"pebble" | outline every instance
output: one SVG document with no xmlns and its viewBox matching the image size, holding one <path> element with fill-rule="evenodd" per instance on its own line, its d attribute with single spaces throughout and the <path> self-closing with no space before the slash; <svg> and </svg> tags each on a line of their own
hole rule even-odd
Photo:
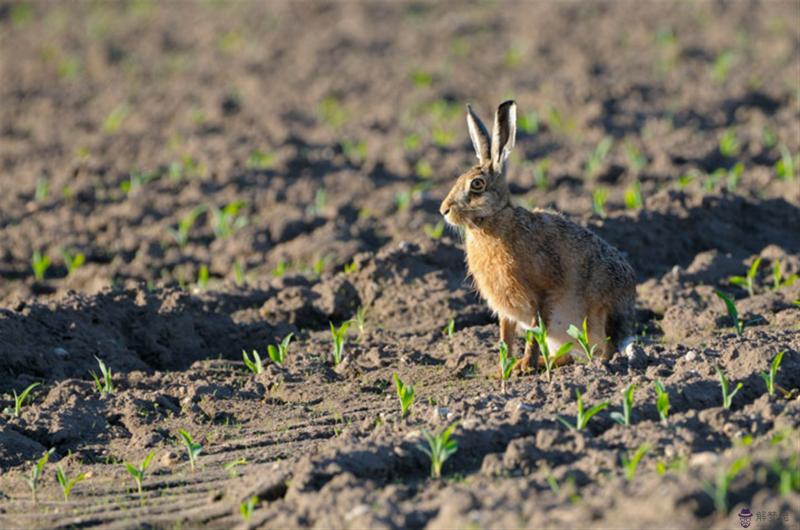
<svg viewBox="0 0 800 530">
<path fill-rule="evenodd" d="M 688 362 L 692 362 L 696 360 L 697 356 L 697 352 L 693 350 L 689 350 L 684 357 L 684 360 Z"/>
<path fill-rule="evenodd" d="M 719 460 L 719 456 L 713 452 L 707 451 L 703 451 L 705 452 L 696 453 L 691 456 L 689 464 L 693 467 L 712 466 L 716 464 Z"/>
<path fill-rule="evenodd" d="M 447 407 L 443 407 L 433 406 L 430 412 L 430 420 L 434 422 L 438 422 L 447 418 L 449 410 Z"/>
<path fill-rule="evenodd" d="M 68 357 L 69 356 L 69 352 L 65 349 L 61 347 L 57 347 L 53 349 L 51 353 L 57 357 L 64 358 Z"/>
</svg>

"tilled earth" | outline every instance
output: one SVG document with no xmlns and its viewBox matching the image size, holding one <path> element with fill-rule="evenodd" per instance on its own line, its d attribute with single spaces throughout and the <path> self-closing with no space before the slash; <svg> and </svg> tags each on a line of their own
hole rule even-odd
<svg viewBox="0 0 800 530">
<path fill-rule="evenodd" d="M 800 286 L 791 276 L 800 273 L 800 127 L 800 9 L 795 2 L 396 4 L 392 3 L 208 2 L 0 3 L 0 406 L 13 408 L 13 394 L 38 381 L 19 417 L 0 413 L 0 527 L 242 528 L 662 528 L 739 527 L 739 510 L 751 509 L 754 528 L 799 528 Z M 507 176 L 517 203 L 562 210 L 624 251 L 638 272 L 638 347 L 607 362 L 575 363 L 546 375 L 513 376 L 503 395 L 497 377 L 497 322 L 468 283 L 459 233 L 442 227 L 437 205 L 473 157 L 462 115 L 469 101 L 489 120 L 491 110 L 506 96 L 519 101 L 520 133 Z M 442 480 L 429 479 L 429 462 L 417 444 L 454 421 L 458 450 L 444 465 Z M 295 336 L 282 367 L 267 361 L 263 374 L 251 375 L 241 361 L 242 350 L 261 352 L 291 332 Z M 577 413 L 576 390 L 587 405 L 611 401 L 582 431 L 570 431 L 555 419 Z M 363 307 L 363 327 L 350 324 L 342 366 L 332 367 L 330 326 L 353 319 Z M 392 374 L 414 384 L 416 400 L 408 417 L 401 417 Z M 53 447 L 35 503 L 25 480 L 35 459 Z M 111 367 L 115 392 L 97 393 L 89 372 L 98 370 L 97 357 Z M 630 383 L 637 385 L 630 427 L 612 420 Z M 138 464 L 151 451 L 156 452 L 139 495 L 124 462 Z M 178 429 L 186 429 L 203 447 L 193 471 L 179 442 Z M 746 328 L 738 337 L 715 288 L 732 295 Z M 55 476 L 56 464 L 70 477 L 87 472 L 65 503 Z M 760 375 L 780 350 L 785 352 L 772 397 Z M 742 388 L 724 410 L 716 366 Z M 660 378 L 670 397 L 669 418 L 659 420 L 653 383 Z M 760 258 L 752 295 L 732 281 Z M 621 459 L 647 447 L 635 475 L 628 481 Z M 32 263 L 36 254 L 51 261 L 37 279 Z M 254 495 L 258 500 L 248 520 L 239 507 Z M 728 494 L 714 496 L 730 474 Z"/>
</svg>

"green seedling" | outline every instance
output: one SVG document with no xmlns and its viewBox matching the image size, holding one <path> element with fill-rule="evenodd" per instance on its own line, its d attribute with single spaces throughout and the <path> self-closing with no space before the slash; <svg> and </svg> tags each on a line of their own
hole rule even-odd
<svg viewBox="0 0 800 530">
<path fill-rule="evenodd" d="M 602 187 L 598 187 L 593 191 L 592 196 L 593 209 L 594 213 L 600 217 L 605 218 L 606 216 L 605 206 L 607 199 L 608 194 L 606 189 Z"/>
<path fill-rule="evenodd" d="M 327 264 L 329 260 L 329 256 L 325 255 L 320 257 L 315 260 L 312 266 L 312 270 L 314 274 L 314 276 L 319 277 L 324 271 Z"/>
<path fill-rule="evenodd" d="M 347 111 L 335 96 L 326 96 L 320 103 L 318 109 L 318 113 L 322 121 L 326 123 L 330 127 L 334 129 L 338 129 L 347 123 L 349 116 Z"/>
<path fill-rule="evenodd" d="M 772 276 L 773 278 L 773 289 L 777 290 L 782 287 L 787 286 L 793 285 L 798 278 L 798 274 L 792 274 L 784 278 L 781 262 L 776 260 L 773 264 Z"/>
<path fill-rule="evenodd" d="M 714 81 L 720 83 L 724 82 L 727 78 L 736 58 L 736 56 L 734 52 L 730 50 L 726 50 L 718 55 L 711 69 L 711 76 Z"/>
<path fill-rule="evenodd" d="M 294 334 L 289 332 L 279 344 L 275 345 L 268 345 L 267 349 L 269 357 L 275 364 L 284 364 L 289 344 Z M 254 351 L 256 355 L 258 354 Z"/>
<path fill-rule="evenodd" d="M 624 192 L 624 201 L 627 209 L 642 209 L 643 201 L 641 191 L 641 184 L 639 180 L 635 180 Z"/>
<path fill-rule="evenodd" d="M 150 464 L 155 454 L 155 451 L 150 451 L 139 465 L 140 466 L 135 466 L 129 463 L 125 463 L 124 465 L 129 474 L 132 476 L 136 484 L 139 496 L 142 497 L 142 486 L 146 471 Z"/>
<path fill-rule="evenodd" d="M 548 381 L 552 381 L 552 372 L 557 360 L 569 353 L 573 346 L 571 341 L 561 345 L 555 353 L 551 354 L 547 341 L 548 332 L 545 324 L 539 315 L 537 320 L 538 325 L 532 329 L 527 331 L 526 336 L 526 341 L 530 343 L 535 340 L 539 347 L 540 352 L 544 361 Z"/>
<path fill-rule="evenodd" d="M 741 389 L 743 385 L 740 381 L 732 392 L 729 391 L 729 382 L 727 378 L 723 372 L 718 368 L 720 367 L 715 366 L 715 370 L 720 381 L 721 389 L 722 393 L 723 407 L 725 410 L 730 409 L 734 395 Z"/>
<path fill-rule="evenodd" d="M 732 276 L 728 278 L 729 283 L 736 285 L 746 290 L 750 297 L 754 296 L 754 283 L 762 258 L 758 257 L 749 268 L 745 276 Z"/>
<path fill-rule="evenodd" d="M 35 387 L 41 384 L 37 382 L 38 383 L 33 383 L 26 388 L 18 395 L 14 389 L 13 391 L 14 399 L 15 403 L 14 408 L 7 407 L 3 412 L 8 415 L 15 417 L 20 417 L 21 410 L 24 403 L 26 399 L 30 393 Z"/>
<path fill-rule="evenodd" d="M 251 360 L 244 349 L 242 352 L 244 362 L 247 368 L 252 374 L 257 375 L 263 373 L 264 368 L 263 366 L 263 362 L 258 352 L 255 350 L 252 351 L 253 359 Z"/>
<path fill-rule="evenodd" d="M 228 462 L 223 465 L 223 468 L 227 473 L 230 478 L 234 478 L 238 476 L 238 474 L 235 468 L 238 466 L 243 465 L 247 463 L 246 459 L 244 457 L 240 457 L 239 459 Z"/>
<path fill-rule="evenodd" d="M 447 325 L 444 327 L 442 331 L 445 336 L 449 339 L 451 339 L 455 331 L 455 322 L 454 318 L 450 318 L 448 321 Z"/>
<path fill-rule="evenodd" d="M 229 237 L 248 224 L 248 220 L 246 216 L 238 214 L 240 211 L 246 207 L 246 202 L 242 200 L 237 200 L 229 203 L 221 209 L 215 206 L 211 206 L 212 222 L 212 228 L 215 235 L 218 239 Z"/>
<path fill-rule="evenodd" d="M 282 277 L 286 273 L 288 266 L 285 260 L 280 260 L 276 265 L 271 272 L 272 276 L 277 278 Z"/>
<path fill-rule="evenodd" d="M 245 280 L 245 273 L 244 266 L 241 261 L 238 261 L 233 264 L 234 280 L 235 284 L 238 286 L 243 284 Z"/>
<path fill-rule="evenodd" d="M 571 325 L 567 331 L 568 335 L 576 340 L 580 346 L 589 362 L 593 361 L 595 352 L 598 348 L 598 344 L 590 344 L 588 332 L 588 318 L 584 318 L 582 325 L 582 329 L 579 330 L 576 326 Z"/>
<path fill-rule="evenodd" d="M 435 240 L 439 240 L 442 236 L 444 231 L 445 225 L 443 221 L 439 221 L 436 225 L 427 224 L 423 226 L 423 229 L 428 236 Z"/>
<path fill-rule="evenodd" d="M 366 321 L 366 307 L 362 306 L 359 306 L 356 311 L 354 321 L 356 324 L 358 331 L 358 337 L 359 343 L 362 339 L 365 331 Z"/>
<path fill-rule="evenodd" d="M 731 298 L 720 290 L 715 290 L 715 294 L 724 302 L 729 316 L 732 320 L 735 332 L 739 336 L 743 335 L 744 325 L 744 321 L 739 318 L 739 314 L 732 298 Z"/>
<path fill-rule="evenodd" d="M 321 216 L 324 214 L 327 198 L 327 193 L 324 188 L 320 188 L 316 190 L 314 197 L 313 203 L 307 207 L 307 211 L 310 215 Z"/>
<path fill-rule="evenodd" d="M 412 196 L 412 189 L 405 189 L 397 192 L 395 196 L 395 203 L 397 211 L 401 211 L 406 210 L 409 206 L 411 202 Z"/>
<path fill-rule="evenodd" d="M 131 171 L 128 180 L 121 182 L 119 187 L 124 193 L 129 194 L 143 188 L 148 183 L 158 178 L 158 174 L 151 171 Z"/>
<path fill-rule="evenodd" d="M 94 381 L 96 390 L 101 393 L 113 394 L 115 390 L 113 384 L 112 377 L 112 373 L 109 367 L 99 358 L 95 356 L 100 370 L 100 377 L 92 370 L 90 373 Z"/>
<path fill-rule="evenodd" d="M 62 255 L 64 263 L 67 268 L 68 275 L 71 275 L 82 266 L 85 262 L 85 255 L 80 252 L 76 252 L 74 255 L 66 250 L 62 250 Z"/>
<path fill-rule="evenodd" d="M 719 143 L 719 151 L 723 156 L 728 158 L 736 156 L 740 150 L 740 144 L 735 132 L 730 129 L 726 129 L 720 138 Z"/>
<path fill-rule="evenodd" d="M 535 111 L 531 111 L 519 116 L 517 124 L 518 129 L 525 134 L 531 136 L 536 134 L 539 129 L 539 114 Z"/>
<path fill-rule="evenodd" d="M 639 464 L 644 455 L 650 450 L 650 444 L 644 442 L 632 455 L 631 452 L 621 455 L 621 461 L 624 471 L 626 480 L 629 482 L 634 478 Z"/>
<path fill-rule="evenodd" d="M 197 206 L 184 216 L 180 220 L 176 228 L 167 228 L 168 233 L 172 236 L 181 248 L 186 246 L 189 241 L 189 233 L 199 216 L 203 214 L 206 210 L 206 206 Z"/>
<path fill-rule="evenodd" d="M 274 155 L 270 153 L 264 152 L 257 149 L 251 152 L 247 160 L 247 168 L 252 169 L 263 170 L 268 169 L 272 166 L 274 159 Z"/>
<path fill-rule="evenodd" d="M 774 395 L 776 386 L 775 381 L 776 376 L 784 355 L 786 351 L 781 351 L 776 354 L 771 363 L 769 372 L 761 372 L 760 374 L 766 384 L 768 393 L 770 396 Z"/>
<path fill-rule="evenodd" d="M 632 383 L 623 391 L 623 397 L 622 404 L 623 412 L 621 413 L 615 411 L 610 414 L 611 418 L 619 424 L 629 426 L 631 423 L 631 416 L 634 399 L 634 394 L 636 385 Z"/>
<path fill-rule="evenodd" d="M 427 87 L 431 85 L 433 81 L 433 77 L 430 73 L 420 70 L 415 70 L 411 72 L 410 77 L 411 80 L 414 85 L 419 88 L 423 88 Z"/>
<path fill-rule="evenodd" d="M 244 520 L 247 521 L 251 518 L 252 514 L 259 502 L 258 496 L 253 496 L 248 499 L 240 504 L 240 512 Z"/>
<path fill-rule="evenodd" d="M 576 417 L 576 421 L 574 424 L 569 422 L 560 416 L 557 416 L 556 419 L 569 429 L 572 430 L 583 430 L 587 425 L 590 419 L 610 405 L 610 401 L 605 401 L 595 405 L 586 410 L 585 411 L 580 391 L 576 389 L 577 405 L 578 409 Z"/>
<path fill-rule="evenodd" d="M 62 467 L 59 465 L 56 470 L 56 477 L 58 482 L 61 486 L 64 498 L 64 502 L 67 502 L 70 494 L 75 485 L 87 478 L 87 474 L 81 473 L 71 479 L 68 479 Z"/>
<path fill-rule="evenodd" d="M 600 141 L 592 152 L 588 156 L 586 164 L 586 172 L 589 178 L 592 179 L 596 177 L 599 173 L 605 160 L 613 145 L 613 140 L 610 136 L 606 136 Z"/>
<path fill-rule="evenodd" d="M 51 448 L 43 454 L 41 458 L 34 463 L 31 469 L 30 477 L 24 477 L 25 480 L 32 492 L 34 504 L 38 502 L 37 494 L 38 492 L 38 485 L 39 481 L 43 475 L 43 470 L 49 459 L 50 455 L 54 452 L 55 448 Z"/>
<path fill-rule="evenodd" d="M 45 201 L 49 194 L 49 183 L 47 179 L 43 178 L 38 178 L 36 184 L 34 198 L 36 202 L 40 202 Z"/>
<path fill-rule="evenodd" d="M 545 158 L 536 162 L 533 168 L 533 182 L 538 189 L 543 190 L 547 190 L 550 186 L 548 175 L 551 163 L 549 159 Z"/>
<path fill-rule="evenodd" d="M 407 414 L 409 409 L 413 403 L 415 395 L 413 386 L 411 384 L 407 384 L 402 381 L 396 373 L 394 373 L 393 378 L 395 383 L 397 395 L 401 406 L 401 417 L 405 417 Z"/>
<path fill-rule="evenodd" d="M 798 169 L 800 166 L 800 155 L 792 156 L 787 146 L 782 143 L 779 147 L 781 155 L 781 159 L 776 162 L 775 167 L 776 176 L 783 180 L 794 180 L 798 174 Z"/>
<path fill-rule="evenodd" d="M 793 492 L 800 492 L 800 456 L 795 452 L 785 464 L 780 458 L 776 458 L 772 461 L 770 466 L 772 470 L 779 478 L 779 491 L 782 496 L 786 497 L 790 496 Z"/>
<path fill-rule="evenodd" d="M 745 457 L 741 457 L 733 462 L 727 469 L 723 468 L 718 469 L 714 484 L 708 481 L 704 481 L 703 488 L 707 494 L 711 497 L 714 502 L 715 508 L 719 514 L 724 515 L 728 514 L 728 504 L 727 499 L 730 486 L 733 480 L 749 463 L 749 458 Z"/>
<path fill-rule="evenodd" d="M 656 405 L 659 416 L 662 422 L 667 422 L 670 408 L 669 396 L 661 380 L 657 379 L 654 384 L 656 395 Z"/>
<path fill-rule="evenodd" d="M 330 329 L 333 342 L 333 362 L 334 366 L 338 366 L 342 362 L 347 330 L 350 324 L 350 321 L 344 321 L 338 329 L 334 326 L 332 322 L 330 323 Z"/>
<path fill-rule="evenodd" d="M 102 128 L 104 132 L 113 134 L 119 130 L 123 122 L 129 113 L 129 107 L 125 104 L 120 104 L 113 109 L 106 118 L 103 123 Z"/>
<path fill-rule="evenodd" d="M 187 452 L 192 472 L 195 471 L 196 460 L 202 449 L 202 445 L 193 441 L 191 436 L 185 429 L 179 429 L 178 433 L 179 433 L 181 440 Z"/>
<path fill-rule="evenodd" d="M 450 438 L 458 422 L 454 422 L 446 427 L 438 434 L 434 436 L 425 429 L 421 431 L 427 443 L 427 447 L 419 443 L 417 447 L 428 456 L 431 462 L 431 477 L 435 479 L 441 478 L 441 472 L 444 462 L 457 451 L 458 447 L 456 440 Z"/>
<path fill-rule="evenodd" d="M 506 392 L 506 382 L 509 378 L 514 367 L 517 363 L 518 359 L 513 357 L 509 358 L 507 345 L 504 341 L 500 341 L 499 346 L 499 358 L 501 382 L 501 391 L 504 395 Z"/>
<path fill-rule="evenodd" d="M 207 265 L 204 264 L 200 266 L 198 273 L 197 282 L 197 287 L 203 290 L 207 289 L 209 280 L 209 271 Z"/>
<path fill-rule="evenodd" d="M 647 159 L 633 143 L 625 143 L 625 151 L 631 171 L 636 174 L 638 174 L 647 166 Z"/>
<path fill-rule="evenodd" d="M 353 261 L 354 262 L 347 263 L 343 266 L 343 270 L 344 274 L 351 274 L 357 271 L 359 267 L 357 262 Z"/>
<path fill-rule="evenodd" d="M 366 160 L 368 153 L 367 143 L 363 141 L 342 140 L 340 144 L 342 151 L 346 158 L 354 163 L 359 164 Z"/>
<path fill-rule="evenodd" d="M 38 281 L 43 281 L 46 273 L 51 264 L 51 258 L 37 250 L 33 252 L 32 261 L 31 261 L 35 279 Z"/>
<path fill-rule="evenodd" d="M 415 165 L 415 172 L 417 176 L 423 179 L 428 179 L 434 176 L 434 170 L 432 166 L 429 161 L 423 159 L 418 161 Z"/>
</svg>

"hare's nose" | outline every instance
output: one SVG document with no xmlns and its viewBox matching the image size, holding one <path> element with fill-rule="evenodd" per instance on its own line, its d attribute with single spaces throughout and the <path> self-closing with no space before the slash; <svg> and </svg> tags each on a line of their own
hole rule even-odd
<svg viewBox="0 0 800 530">
<path fill-rule="evenodd" d="M 447 216 L 448 215 L 450 211 L 450 207 L 448 206 L 444 206 L 444 205 L 440 208 L 440 212 L 443 216 Z"/>
</svg>

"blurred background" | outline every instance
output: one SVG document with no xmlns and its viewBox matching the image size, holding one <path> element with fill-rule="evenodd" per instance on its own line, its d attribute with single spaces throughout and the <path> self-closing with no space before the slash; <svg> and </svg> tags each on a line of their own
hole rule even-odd
<svg viewBox="0 0 800 530">
<path fill-rule="evenodd" d="M 110 284 L 196 285 L 253 282 L 294 273 L 315 276 L 349 266 L 356 254 L 403 241 L 457 241 L 438 216 L 438 205 L 457 175 L 474 161 L 464 121 L 465 103 L 472 103 L 488 124 L 498 103 L 510 97 L 519 102 L 519 138 L 508 172 L 516 202 L 529 206 L 553 206 L 583 219 L 639 215 L 643 209 L 668 209 L 676 201 L 711 193 L 734 193 L 757 198 L 783 197 L 797 205 L 800 138 L 800 40 L 797 2 L 361 2 L 139 1 L 0 2 L 0 303 L 71 289 L 94 291 Z"/>
</svg>

